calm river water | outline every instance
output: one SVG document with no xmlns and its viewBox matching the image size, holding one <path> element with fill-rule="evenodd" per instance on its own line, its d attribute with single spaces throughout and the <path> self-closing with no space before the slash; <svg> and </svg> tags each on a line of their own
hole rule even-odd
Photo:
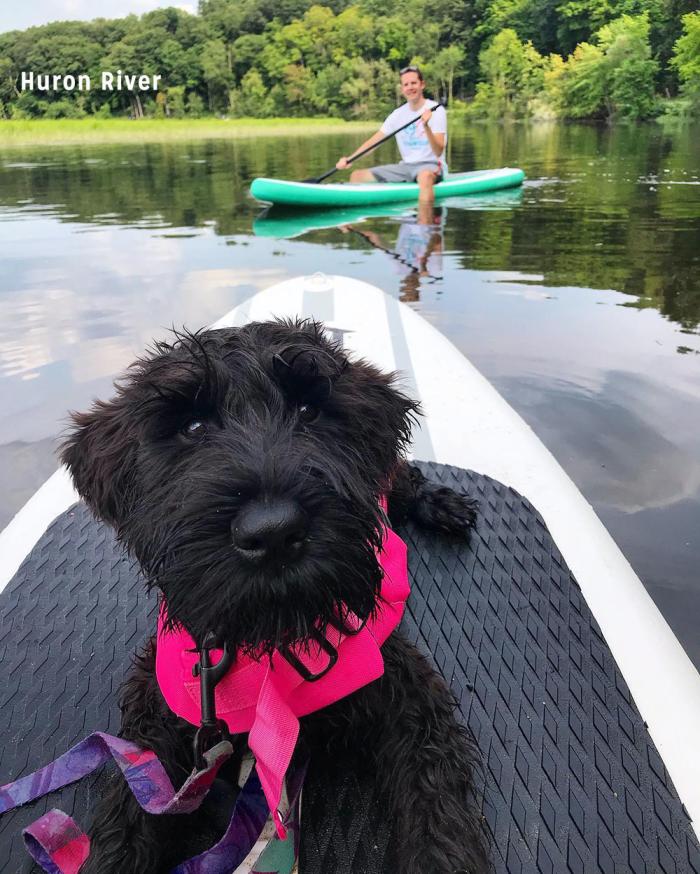
<svg viewBox="0 0 700 874">
<path fill-rule="evenodd" d="M 529 178 L 522 190 L 488 198 L 455 200 L 428 216 L 408 209 L 363 219 L 356 214 L 299 221 L 284 215 L 264 215 L 246 191 L 256 175 L 301 179 L 322 172 L 355 147 L 358 137 L 324 136 L 182 144 L 0 149 L 0 407 L 0 475 L 3 485 L 1 527 L 55 468 L 54 448 L 68 409 L 83 409 L 93 397 L 110 395 L 112 378 L 155 337 L 163 336 L 171 325 L 197 328 L 215 319 L 253 291 L 288 277 L 320 270 L 347 274 L 377 284 L 409 303 L 461 349 L 537 432 L 595 507 L 698 667 L 700 660 L 700 160 L 698 129 L 665 130 L 658 126 L 607 129 L 580 126 L 472 127 L 457 122 L 450 133 L 451 170 L 520 165 Z M 384 146 L 379 161 L 395 159 L 392 146 Z"/>
</svg>

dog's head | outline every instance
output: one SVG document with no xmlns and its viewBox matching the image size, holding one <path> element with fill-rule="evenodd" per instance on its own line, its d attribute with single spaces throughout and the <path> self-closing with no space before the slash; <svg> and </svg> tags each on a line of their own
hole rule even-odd
<svg viewBox="0 0 700 874">
<path fill-rule="evenodd" d="M 417 406 L 394 387 L 394 380 L 363 361 L 350 361 L 317 322 L 277 322 L 175 336 L 173 343 L 158 343 L 117 382 L 117 396 L 73 417 L 74 426 L 60 451 L 79 492 L 96 515 L 115 527 L 118 536 L 139 561 L 150 584 L 164 591 L 170 622 L 182 625 L 198 642 L 211 630 L 234 646 L 259 651 L 308 638 L 318 619 L 322 625 L 348 609 L 364 620 L 375 608 L 381 574 L 375 555 L 382 527 L 378 503 L 406 446 Z"/>
</svg>

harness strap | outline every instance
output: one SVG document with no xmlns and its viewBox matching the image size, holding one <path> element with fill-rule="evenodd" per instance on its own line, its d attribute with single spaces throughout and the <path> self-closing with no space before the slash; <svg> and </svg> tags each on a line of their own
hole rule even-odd
<svg viewBox="0 0 700 874">
<path fill-rule="evenodd" d="M 286 782 L 289 805 L 289 812 L 283 819 L 285 838 L 281 839 L 277 834 L 270 840 L 251 870 L 250 874 L 291 874 L 298 858 L 300 846 L 300 810 L 302 789 L 308 766 L 308 760 L 288 772 Z"/>
</svg>

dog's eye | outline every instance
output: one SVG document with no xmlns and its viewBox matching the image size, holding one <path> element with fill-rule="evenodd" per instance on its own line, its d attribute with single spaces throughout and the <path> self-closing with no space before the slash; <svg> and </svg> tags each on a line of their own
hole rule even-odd
<svg viewBox="0 0 700 874">
<path fill-rule="evenodd" d="M 307 403 L 302 403 L 298 408 L 299 419 L 306 424 L 313 422 L 318 418 L 320 411 L 317 407 Z"/>
<path fill-rule="evenodd" d="M 203 435 L 206 431 L 206 426 L 201 420 L 193 419 L 185 425 L 185 426 L 182 430 L 183 435 L 190 437 L 198 437 Z"/>
</svg>

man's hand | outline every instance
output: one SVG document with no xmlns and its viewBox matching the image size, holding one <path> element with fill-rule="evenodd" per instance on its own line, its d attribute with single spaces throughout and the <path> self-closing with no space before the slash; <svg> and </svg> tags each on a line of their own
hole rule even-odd
<svg viewBox="0 0 700 874">
<path fill-rule="evenodd" d="M 427 109 L 422 113 L 421 118 L 430 147 L 437 158 L 441 155 L 445 144 L 445 133 L 434 133 L 428 122 L 437 106 L 431 109 Z"/>
<path fill-rule="evenodd" d="M 343 170 L 347 168 L 349 164 L 347 157 L 343 155 L 336 164 L 336 169 Z"/>
</svg>

